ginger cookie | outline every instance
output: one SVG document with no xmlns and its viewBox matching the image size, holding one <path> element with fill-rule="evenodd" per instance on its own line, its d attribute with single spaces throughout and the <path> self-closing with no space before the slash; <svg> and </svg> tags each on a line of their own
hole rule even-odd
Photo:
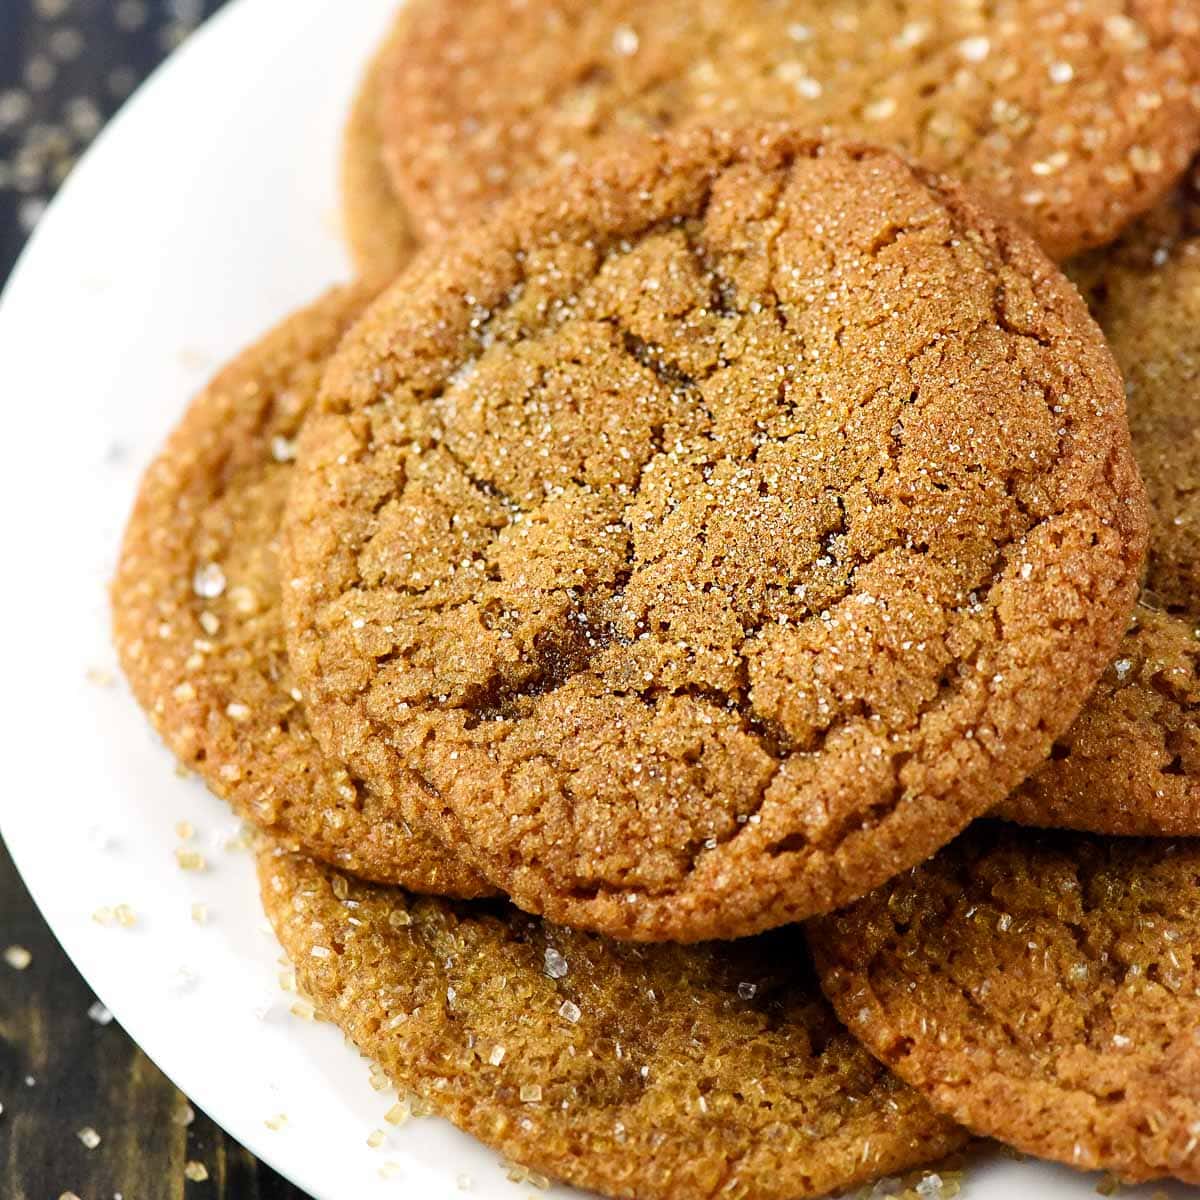
<svg viewBox="0 0 1200 1200">
<path fill-rule="evenodd" d="M 341 164 L 341 188 L 345 236 L 357 268 L 363 276 L 390 281 L 407 265 L 417 246 L 411 223 L 393 188 L 382 157 L 382 137 L 379 120 L 384 62 L 383 58 L 392 44 L 390 39 L 369 66 L 353 104 L 344 135 Z"/>
<path fill-rule="evenodd" d="M 1132 607 L 1145 543 L 1144 498 L 1130 452 L 1121 379 L 1077 293 L 1023 232 L 986 216 L 964 192 L 883 151 L 766 129 L 657 137 L 561 174 L 432 253 L 375 304 L 333 361 L 304 433 L 284 531 L 288 646 L 315 732 L 332 755 L 381 787 L 410 770 L 421 778 L 422 811 L 463 858 L 529 911 L 624 938 L 690 941 L 747 934 L 842 905 L 927 856 L 1003 798 L 1045 758 L 1112 658 Z"/>
<path fill-rule="evenodd" d="M 812 922 L 809 928 L 821 982 L 839 1015 L 872 1052 L 955 1120 L 1024 1151 L 1084 1170 L 1105 1169 L 1131 1182 L 1171 1176 L 1200 1185 L 1200 841 L 1102 839 L 1091 835 L 1040 833 L 984 821 L 918 869 L 900 876 L 844 912 Z"/>
<path fill-rule="evenodd" d="M 173 752 L 248 822 L 347 870 L 408 887 L 471 896 L 490 890 L 478 876 L 455 861 L 433 837 L 405 824 L 398 793 L 406 782 L 398 775 L 385 791 L 364 786 L 322 753 L 307 726 L 301 696 L 287 664 L 276 561 L 276 542 L 292 466 L 294 436 L 313 401 L 326 360 L 375 292 L 362 287 L 335 291 L 285 322 L 233 362 L 197 397 L 145 477 L 128 525 L 111 594 L 115 645 L 134 693 Z"/>
<path fill-rule="evenodd" d="M 1145 590 L 1126 638 L 1084 712 L 1054 749 L 1049 763 L 997 810 L 998 815 L 1030 825 L 1053 825 L 1110 834 L 1200 836 L 1200 238 L 1153 251 L 1149 260 L 1120 251 L 1112 265 L 1091 279 L 1092 306 L 1125 375 L 1133 446 L 1151 501 L 1151 539 Z"/>
<path fill-rule="evenodd" d="M 1180 183 L 1156 206 L 1128 227 L 1115 242 L 1082 255 L 1065 265 L 1064 270 L 1081 291 L 1097 317 L 1103 314 L 1103 294 L 1108 276 L 1119 270 L 1137 269 L 1146 272 L 1165 264 L 1178 244 L 1200 233 L 1200 160 L 1193 163 Z"/>
<path fill-rule="evenodd" d="M 592 1191 L 644 1200 L 697 1200 L 722 1195 L 784 1200 L 817 1195 L 929 1162 L 962 1146 L 965 1133 L 888 1073 L 838 1024 L 814 981 L 802 934 L 795 928 L 732 944 L 635 946 L 545 924 L 506 905 L 457 903 L 360 883 L 299 856 L 265 853 L 258 860 L 264 905 L 306 994 L 398 1087 L 421 1096 L 434 1110 L 516 1162 Z"/>
<path fill-rule="evenodd" d="M 919 162 L 963 178 L 1025 222 L 1056 259 L 1108 241 L 1167 192 L 1200 144 L 1200 14 L 1188 0 L 1097 0 L 1066 6 L 1058 0 L 1004 0 L 990 5 L 881 0 L 838 5 L 816 0 L 563 0 L 412 0 L 407 28 L 388 56 L 381 119 L 387 160 L 395 186 L 424 236 L 431 237 L 475 217 L 498 198 L 532 184 L 546 169 L 577 158 L 608 137 L 710 123 L 780 120 L 894 147 Z"/>
</svg>

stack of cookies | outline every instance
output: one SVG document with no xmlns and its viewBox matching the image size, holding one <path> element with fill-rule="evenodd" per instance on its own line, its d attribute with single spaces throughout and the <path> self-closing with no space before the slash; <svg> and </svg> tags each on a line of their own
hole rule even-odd
<svg viewBox="0 0 1200 1200">
<path fill-rule="evenodd" d="M 366 75 L 345 138 L 345 219 L 363 281 L 324 296 L 241 355 L 194 401 L 141 486 L 113 587 L 115 640 L 135 694 L 173 751 L 260 832 L 262 900 L 306 992 L 397 1085 L 517 1162 L 588 1189 L 647 1200 L 815 1196 L 929 1163 L 979 1134 L 1076 1168 L 1200 1183 L 1200 619 L 1200 228 L 1187 171 L 1200 146 L 1200 10 L 1189 0 L 904 0 L 410 0 Z"/>
</svg>

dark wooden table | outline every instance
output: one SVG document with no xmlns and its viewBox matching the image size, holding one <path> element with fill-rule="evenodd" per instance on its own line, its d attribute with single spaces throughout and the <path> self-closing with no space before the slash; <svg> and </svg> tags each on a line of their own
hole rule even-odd
<svg viewBox="0 0 1200 1200">
<path fill-rule="evenodd" d="M 256 1160 L 197 1110 L 191 1120 L 188 1102 L 113 1021 L 105 1025 L 88 1014 L 96 998 L 67 959 L 37 911 L 0 842 L 0 951 L 21 946 L 33 956 L 23 971 L 0 960 L 0 1200 L 55 1200 L 69 1192 L 84 1200 L 175 1200 L 301 1200 L 304 1195 Z M 128 93 L 221 0 L 0 0 L 0 283 L 4 279 L 45 204 L 77 156 Z M 93 1129 L 101 1140 L 89 1150 L 78 1134 Z"/>
</svg>

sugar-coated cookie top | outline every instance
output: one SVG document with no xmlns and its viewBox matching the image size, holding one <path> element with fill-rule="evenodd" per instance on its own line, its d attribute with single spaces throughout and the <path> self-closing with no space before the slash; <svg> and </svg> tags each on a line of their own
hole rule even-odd
<svg viewBox="0 0 1200 1200">
<path fill-rule="evenodd" d="M 934 181 L 891 154 L 774 129 L 655 138 L 559 177 L 434 253 L 376 304 L 335 358 L 302 439 L 284 549 L 290 648 L 319 738 L 369 780 L 413 769 L 446 840 L 526 908 L 624 937 L 694 939 L 745 933 L 838 906 L 930 853 L 1027 775 L 1074 715 L 1114 651 L 1133 600 L 1146 524 L 1115 365 L 1076 293 L 1025 235 L 986 216 L 954 185 Z"/>
<path fill-rule="evenodd" d="M 1130 1182 L 1172 1176 L 1200 1185 L 1200 841 L 1137 840 L 1040 833 L 985 821 L 926 864 L 896 879 L 844 912 L 812 923 L 810 933 L 824 989 L 841 1017 L 877 1056 L 974 1131 L 1082 1170 L 1105 1169 Z"/>
<path fill-rule="evenodd" d="M 880 1066 L 838 1023 L 817 988 L 800 932 L 792 928 L 749 941 L 693 947 L 628 945 L 543 923 L 502 904 L 461 904 L 360 884 L 301 857 L 266 853 L 258 860 L 264 906 L 297 972 L 297 983 L 401 1092 L 414 1092 L 436 1112 L 523 1165 L 604 1194 L 652 1200 L 708 1200 L 715 1195 L 783 1200 L 819 1195 L 936 1160 L 962 1144 L 966 1134 Z"/>
<path fill-rule="evenodd" d="M 1113 834 L 1200 836 L 1200 239 L 1158 244 L 1146 231 L 1088 265 L 1083 278 L 1093 307 L 1125 376 L 1134 451 L 1150 496 L 1151 540 L 1144 590 L 1130 629 L 1086 708 L 1040 771 L 997 810 L 999 815 L 1036 826 L 1053 825 Z M 1173 214 L 1165 213 L 1153 226 L 1169 230 Z"/>
<path fill-rule="evenodd" d="M 556 0 L 411 0 L 388 60 L 380 119 L 395 183 L 425 236 L 454 228 L 512 190 L 530 185 L 544 171 L 585 154 L 604 138 L 706 123 L 778 119 L 896 147 L 919 162 L 960 176 L 1029 225 L 1052 256 L 1061 258 L 1106 241 L 1164 194 L 1200 144 L 1200 12 L 1186 0 L 1003 0 L 989 5 L 966 0 Z"/>
</svg>

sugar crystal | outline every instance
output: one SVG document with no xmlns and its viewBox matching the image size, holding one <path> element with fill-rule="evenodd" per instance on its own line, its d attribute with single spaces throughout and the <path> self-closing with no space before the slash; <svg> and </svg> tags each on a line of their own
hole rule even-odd
<svg viewBox="0 0 1200 1200">
<path fill-rule="evenodd" d="M 94 1022 L 102 1026 L 106 1026 L 112 1022 L 114 1016 L 98 999 L 88 1008 L 87 1013 L 88 1017 Z"/>
<path fill-rule="evenodd" d="M 224 593 L 226 586 L 226 578 L 220 566 L 214 563 L 208 563 L 196 568 L 193 577 L 193 590 L 197 596 L 208 599 L 215 599 Z"/>
<path fill-rule="evenodd" d="M 4 959 L 9 966 L 17 970 L 22 971 L 28 967 L 32 961 L 32 953 L 24 947 L 19 945 L 14 945 L 7 948 L 4 953 Z"/>
<path fill-rule="evenodd" d="M 962 57 L 968 62 L 977 63 L 984 61 L 989 55 L 991 47 L 989 38 L 982 36 L 974 36 L 963 40 L 959 45 L 959 51 Z"/>
<path fill-rule="evenodd" d="M 615 52 L 620 56 L 628 57 L 637 53 L 640 43 L 637 32 L 627 25 L 620 25 L 613 33 L 612 45 Z"/>
</svg>

